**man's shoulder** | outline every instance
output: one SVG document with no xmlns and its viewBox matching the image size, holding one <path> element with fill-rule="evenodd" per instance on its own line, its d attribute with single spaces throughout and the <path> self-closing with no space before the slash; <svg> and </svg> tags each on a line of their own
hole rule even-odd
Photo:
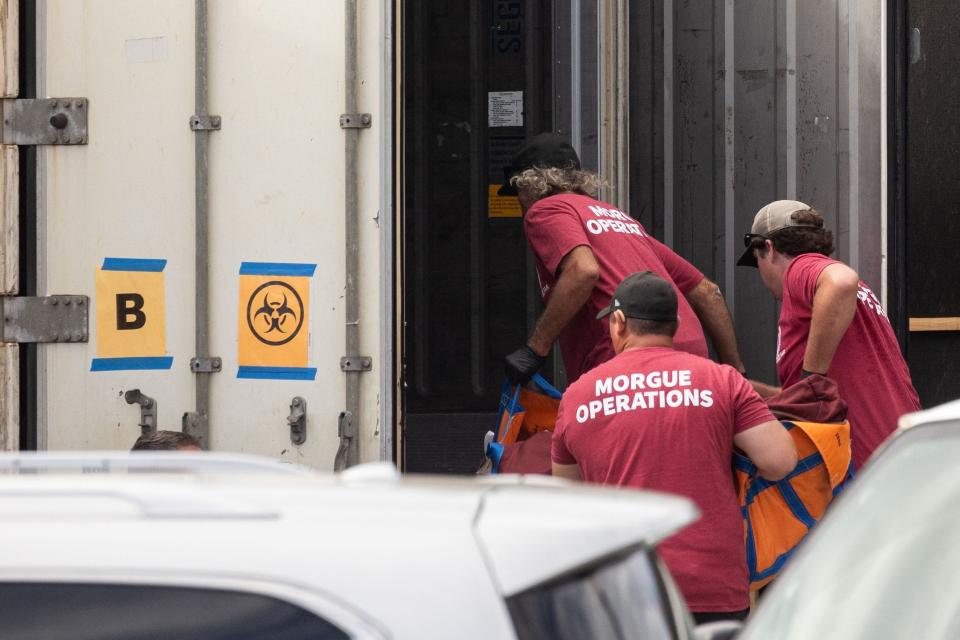
<svg viewBox="0 0 960 640">
<path fill-rule="evenodd" d="M 795 256 L 788 266 L 784 276 L 785 280 L 791 280 L 799 278 L 809 277 L 812 273 L 818 275 L 825 268 L 833 264 L 845 264 L 840 261 L 825 255 L 818 253 L 806 253 Z"/>
<path fill-rule="evenodd" d="M 543 212 L 579 210 L 590 205 L 597 205 L 602 204 L 597 201 L 587 196 L 573 193 L 560 193 L 551 195 L 536 201 L 530 208 L 528 213 L 533 212 Z"/>
</svg>

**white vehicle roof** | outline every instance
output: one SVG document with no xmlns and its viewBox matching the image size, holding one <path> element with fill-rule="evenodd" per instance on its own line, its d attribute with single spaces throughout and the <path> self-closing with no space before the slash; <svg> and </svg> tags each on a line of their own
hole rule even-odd
<svg viewBox="0 0 960 640">
<path fill-rule="evenodd" d="M 960 400 L 956 400 L 927 410 L 906 414 L 899 419 L 898 425 L 901 430 L 911 428 L 922 424 L 947 421 L 960 419 Z"/>
<path fill-rule="evenodd" d="M 0 567 L 0 580 L 35 580 L 68 575 L 74 580 L 143 580 L 145 576 L 203 576 L 285 583 L 331 597 L 367 615 L 399 636 L 423 637 L 422 616 L 411 616 L 411 606 L 422 606 L 427 614 L 447 608 L 457 613 L 447 633 L 439 616 L 431 622 L 431 637 L 456 637 L 465 627 L 510 637 L 506 613 L 499 622 L 481 614 L 493 605 L 503 609 L 502 598 L 632 547 L 654 544 L 697 518 L 696 506 L 683 498 L 648 492 L 596 488 L 543 477 L 499 476 L 480 478 L 401 477 L 390 465 L 362 465 L 338 476 L 292 472 L 245 474 L 208 472 L 223 462 L 218 454 L 191 453 L 151 456 L 155 459 L 186 461 L 205 472 L 167 473 L 117 472 L 127 454 L 90 454 L 101 462 L 95 473 L 36 473 L 42 465 L 33 459 L 29 474 L 12 472 L 11 456 L 0 456 L 0 525 L 6 542 Z M 105 457 L 113 473 L 100 473 Z M 464 606 L 464 599 L 475 599 L 477 607 Z"/>
</svg>

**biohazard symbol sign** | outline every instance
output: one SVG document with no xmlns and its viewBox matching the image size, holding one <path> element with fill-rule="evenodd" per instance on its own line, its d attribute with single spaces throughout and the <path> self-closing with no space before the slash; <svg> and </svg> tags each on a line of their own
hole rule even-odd
<svg viewBox="0 0 960 640">
<path fill-rule="evenodd" d="M 238 333 L 238 377 L 243 378 L 310 380 L 315 379 L 316 369 L 308 367 L 309 335 L 309 302 L 310 280 L 315 270 L 314 264 L 243 262 L 240 269 Z"/>
<path fill-rule="evenodd" d="M 303 325 L 303 302 L 296 290 L 284 281 L 272 280 L 256 288 L 247 303 L 247 320 L 250 330 L 257 339 L 266 344 L 275 346 L 284 345 L 296 337 Z"/>
</svg>

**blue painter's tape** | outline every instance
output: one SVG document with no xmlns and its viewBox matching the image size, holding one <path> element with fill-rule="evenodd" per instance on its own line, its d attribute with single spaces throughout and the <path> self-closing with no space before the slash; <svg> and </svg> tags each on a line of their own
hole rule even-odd
<svg viewBox="0 0 960 640">
<path fill-rule="evenodd" d="M 158 370 L 171 369 L 173 360 L 173 357 L 120 357 L 116 358 L 96 358 L 92 360 L 91 371 L 110 371 L 133 370 Z"/>
<path fill-rule="evenodd" d="M 151 272 L 162 272 L 167 262 L 167 259 L 146 259 L 124 258 L 114 258 L 108 257 L 104 259 L 102 270 L 107 271 L 128 271 Z"/>
<path fill-rule="evenodd" d="M 240 275 L 286 276 L 302 276 L 311 277 L 315 274 L 316 264 L 298 263 L 278 263 L 256 262 L 242 262 L 239 271 Z"/>
<path fill-rule="evenodd" d="M 306 380 L 310 381 L 315 380 L 317 368 L 295 367 L 276 367 L 254 366 L 240 366 L 238 369 L 237 378 L 250 379 L 298 380 Z"/>
</svg>

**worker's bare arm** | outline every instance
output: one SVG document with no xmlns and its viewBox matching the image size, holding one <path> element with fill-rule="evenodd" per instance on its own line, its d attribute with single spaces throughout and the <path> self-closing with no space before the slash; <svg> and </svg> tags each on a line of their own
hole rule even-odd
<svg viewBox="0 0 960 640">
<path fill-rule="evenodd" d="M 552 476 L 578 481 L 582 479 L 580 468 L 577 464 L 569 465 L 564 465 L 553 462 L 552 465 Z"/>
<path fill-rule="evenodd" d="M 781 387 L 779 387 L 754 380 L 749 380 L 750 384 L 760 397 L 765 399 L 773 396 L 781 392 Z"/>
<path fill-rule="evenodd" d="M 541 356 L 546 356 L 563 330 L 589 299 L 599 276 L 599 266 L 590 247 L 582 245 L 573 249 L 563 258 L 558 269 L 559 275 L 552 292 L 549 301 L 528 342 L 531 349 Z"/>
<path fill-rule="evenodd" d="M 713 345 L 721 362 L 732 366 L 742 373 L 745 371 L 739 352 L 735 331 L 732 319 L 722 294 L 718 286 L 707 278 L 703 278 L 700 283 L 685 295 L 687 300 L 696 314 Z"/>
<path fill-rule="evenodd" d="M 813 300 L 809 334 L 803 362 L 803 369 L 810 372 L 826 374 L 830 366 L 838 346 L 854 317 L 856 310 L 859 278 L 856 272 L 845 264 L 835 263 L 826 267 L 818 277 Z"/>
<path fill-rule="evenodd" d="M 739 433 L 734 436 L 734 445 L 746 454 L 756 466 L 761 477 L 774 481 L 782 479 L 796 467 L 797 461 L 797 454 L 795 445 L 792 438 L 784 427 L 777 421 L 773 420 L 754 426 Z"/>
</svg>

